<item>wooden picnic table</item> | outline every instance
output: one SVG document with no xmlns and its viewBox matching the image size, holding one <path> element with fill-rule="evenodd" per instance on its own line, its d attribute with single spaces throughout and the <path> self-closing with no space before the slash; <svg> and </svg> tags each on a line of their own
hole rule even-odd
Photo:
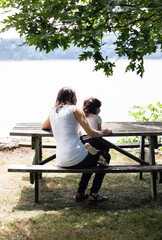
<svg viewBox="0 0 162 240">
<path fill-rule="evenodd" d="M 157 141 L 157 136 L 162 136 L 162 122 L 103 122 L 103 128 L 107 128 L 112 130 L 112 134 L 103 138 L 102 141 L 110 147 L 116 150 L 142 165 L 156 165 L 155 158 L 155 150 L 158 146 Z M 33 165 L 43 164 L 57 156 L 50 157 L 42 162 L 42 137 L 53 137 L 52 131 L 48 130 L 41 130 L 42 123 L 34 122 L 28 123 L 17 123 L 11 131 L 10 134 L 12 136 L 18 136 L 31 137 L 31 143 L 32 149 L 35 149 L 35 155 L 33 161 Z M 139 158 L 117 146 L 117 145 L 107 140 L 110 137 L 120 137 L 123 136 L 140 136 L 140 156 Z M 157 190 L 156 182 L 157 174 L 154 172 L 150 173 L 151 177 L 151 183 L 152 199 L 156 199 L 157 194 Z M 147 136 L 149 143 L 149 161 L 148 163 L 144 161 L 144 153 L 145 143 L 144 141 Z"/>
</svg>

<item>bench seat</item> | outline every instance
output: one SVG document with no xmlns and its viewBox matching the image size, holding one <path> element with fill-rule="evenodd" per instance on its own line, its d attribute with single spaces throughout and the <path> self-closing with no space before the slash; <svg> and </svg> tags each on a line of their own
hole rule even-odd
<svg viewBox="0 0 162 240">
<path fill-rule="evenodd" d="M 23 165 L 17 164 L 19 165 L 9 165 L 8 170 L 8 172 L 25 172 L 36 173 L 34 172 L 41 173 L 45 172 L 50 173 L 93 173 L 91 172 L 96 173 L 127 173 L 146 172 L 162 172 L 162 165 L 155 165 L 149 166 L 135 165 L 129 166 L 131 165 L 118 165 L 110 166 L 106 168 L 104 167 L 99 167 L 88 169 L 76 169 L 62 168 L 56 165 Z"/>
<path fill-rule="evenodd" d="M 118 165 L 110 166 L 106 168 L 102 167 L 97 167 L 89 169 L 72 169 L 62 168 L 56 165 L 23 165 L 17 164 L 19 165 L 9 165 L 8 168 L 8 172 L 23 172 L 30 173 L 33 177 L 35 185 L 34 189 L 35 191 L 35 202 L 39 204 L 39 186 L 40 174 L 43 173 L 136 173 L 149 172 L 154 175 L 154 176 L 157 180 L 158 175 L 162 173 L 162 165 Z M 152 196 L 155 201 L 156 197 L 156 185 L 151 184 L 152 192 L 153 192 Z"/>
<path fill-rule="evenodd" d="M 139 148 L 140 146 L 140 142 L 133 142 L 131 143 L 115 143 L 115 145 L 121 148 Z M 42 148 L 56 148 L 56 144 L 54 143 L 42 143 Z M 31 142 L 19 142 L 19 147 L 31 147 Z M 149 147 L 149 143 L 148 142 L 144 144 L 145 147 Z M 162 143 L 160 142 L 157 143 L 158 147 L 162 146 Z"/>
</svg>

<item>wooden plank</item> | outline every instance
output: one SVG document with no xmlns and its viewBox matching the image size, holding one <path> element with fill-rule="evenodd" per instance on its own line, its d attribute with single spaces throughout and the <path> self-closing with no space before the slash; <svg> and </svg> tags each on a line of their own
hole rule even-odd
<svg viewBox="0 0 162 240">
<path fill-rule="evenodd" d="M 141 159 L 137 157 L 126 151 L 125 151 L 114 144 L 102 138 L 99 140 L 101 141 L 109 147 L 114 149 L 119 152 L 132 159 L 133 160 L 134 160 L 142 165 L 147 165 L 149 164 L 145 162 Z"/>
<path fill-rule="evenodd" d="M 56 158 L 56 154 L 53 154 L 53 155 L 47 158 L 40 162 L 40 165 L 43 165 L 55 159 Z"/>
<path fill-rule="evenodd" d="M 106 128 L 112 129 L 112 134 L 108 136 L 145 136 L 162 135 L 162 122 L 104 122 L 102 127 L 108 127 Z M 32 123 L 17 123 L 13 130 L 10 133 L 11 136 L 27 136 L 38 135 L 50 137 L 49 136 L 53 137 L 52 136 L 52 131 L 42 130 L 41 129 L 42 123 L 34 123 L 30 122 Z"/>
<path fill-rule="evenodd" d="M 49 137 L 53 137 L 52 131 L 38 130 L 12 130 L 10 133 L 11 136 L 36 136 Z"/>
<path fill-rule="evenodd" d="M 162 122 L 104 122 L 103 124 L 103 128 L 107 128 L 112 129 L 113 133 L 113 136 L 139 136 L 156 135 L 162 135 Z"/>
<path fill-rule="evenodd" d="M 140 143 L 138 142 L 134 142 L 136 143 L 115 143 L 115 145 L 121 148 L 140 148 Z M 56 144 L 54 143 L 42 143 L 42 147 L 45 148 L 56 148 Z M 31 143 L 29 142 L 19 142 L 19 147 L 31 147 Z M 149 143 L 145 143 L 144 146 L 145 147 L 149 147 Z M 162 146 L 162 143 L 158 143 L 158 146 Z M 142 159 L 144 158 L 139 157 Z"/>
<path fill-rule="evenodd" d="M 42 143 L 42 148 L 56 148 L 56 144 L 54 143 Z M 18 145 L 21 147 L 31 147 L 31 143 L 29 142 L 20 142 Z"/>
<path fill-rule="evenodd" d="M 96 173 L 127 173 L 146 172 L 162 172 L 162 165 L 143 166 L 139 165 L 118 165 L 110 166 L 106 168 L 99 167 L 88 169 L 76 169 L 62 168 L 56 165 L 9 165 L 8 168 L 8 172 L 33 172 L 33 173 L 37 172 L 57 173 L 87 173 L 91 172 Z"/>
<path fill-rule="evenodd" d="M 123 148 L 138 148 L 140 147 L 140 143 L 115 143 L 116 146 Z M 42 143 L 42 147 L 45 148 L 56 148 L 56 144 L 54 143 Z M 21 147 L 31 147 L 31 143 L 29 142 L 19 142 L 18 146 L 19 145 Z M 149 145 L 149 143 L 145 144 L 145 147 L 148 147 Z"/>
<path fill-rule="evenodd" d="M 143 145 L 140 145 L 143 143 L 140 142 L 133 142 L 131 143 L 115 143 L 116 146 L 123 148 L 138 148 L 142 149 L 141 146 Z M 147 142 L 145 143 L 142 144 L 144 144 L 143 147 L 149 147 L 149 143 Z M 158 146 L 156 147 L 162 146 L 162 143 L 160 142 L 158 142 L 156 146 Z M 145 136 L 141 136 L 142 139 L 146 137 Z M 142 159 L 143 159 L 143 156 L 139 157 Z"/>
</svg>

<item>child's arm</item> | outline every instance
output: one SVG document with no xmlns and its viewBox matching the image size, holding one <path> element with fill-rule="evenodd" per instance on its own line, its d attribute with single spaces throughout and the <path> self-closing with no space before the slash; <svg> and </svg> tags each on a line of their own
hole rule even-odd
<svg viewBox="0 0 162 240">
<path fill-rule="evenodd" d="M 97 119 L 96 118 L 98 126 L 98 130 L 101 131 L 102 129 L 102 118 L 98 115 L 96 115 Z"/>
<path fill-rule="evenodd" d="M 102 131 L 102 120 L 99 116 L 98 129 L 100 131 Z M 110 135 L 112 132 L 109 128 L 108 130 Z"/>
<path fill-rule="evenodd" d="M 102 129 L 102 124 L 100 123 L 98 123 L 98 130 L 101 131 Z"/>
</svg>

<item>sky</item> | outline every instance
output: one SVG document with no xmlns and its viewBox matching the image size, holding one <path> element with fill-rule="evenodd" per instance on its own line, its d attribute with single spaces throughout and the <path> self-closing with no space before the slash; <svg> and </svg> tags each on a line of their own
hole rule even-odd
<svg viewBox="0 0 162 240">
<path fill-rule="evenodd" d="M 0 38 L 8 39 L 13 38 L 19 38 L 19 34 L 13 29 L 11 29 L 9 30 L 4 33 L 0 33 Z M 6 18 L 9 14 L 9 13 L 6 13 L 4 14 L 2 9 L 0 9 L 0 28 L 1 30 L 3 28 L 3 24 L 1 22 L 4 18 Z M 10 12 L 10 14 L 10 16 L 11 14 Z"/>
</svg>

